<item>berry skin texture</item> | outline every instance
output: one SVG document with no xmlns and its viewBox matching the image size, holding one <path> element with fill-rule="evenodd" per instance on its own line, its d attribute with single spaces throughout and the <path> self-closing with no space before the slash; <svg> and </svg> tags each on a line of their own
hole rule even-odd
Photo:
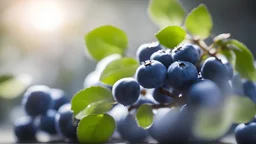
<svg viewBox="0 0 256 144">
<path fill-rule="evenodd" d="M 16 120 L 14 124 L 14 131 L 16 138 L 18 142 L 31 142 L 36 141 L 36 136 L 37 128 L 33 121 L 31 117 L 27 116 L 26 117 L 22 117 Z"/>
<path fill-rule="evenodd" d="M 242 82 L 244 83 L 243 84 L 244 94 L 250 98 L 255 104 L 256 102 L 256 86 L 255 85 L 252 81 L 246 80 Z"/>
<path fill-rule="evenodd" d="M 41 116 L 40 119 L 39 129 L 52 135 L 56 134 L 55 123 L 55 117 L 57 113 L 55 110 L 48 110 L 47 115 Z"/>
<path fill-rule="evenodd" d="M 156 60 L 162 63 L 166 68 L 167 70 L 168 68 L 172 63 L 174 61 L 172 60 L 171 51 L 169 50 L 160 50 L 156 52 L 151 55 L 150 59 L 152 60 Z"/>
<path fill-rule="evenodd" d="M 28 88 L 23 97 L 22 104 L 24 106 L 26 113 L 30 116 L 34 117 L 39 115 L 43 115 L 47 113 L 48 109 L 50 109 L 52 105 L 52 99 L 50 93 L 50 89 L 46 86 L 39 85 L 35 86 L 31 86 L 30 88 Z"/>
<path fill-rule="evenodd" d="M 162 89 L 160 88 L 156 88 L 153 90 L 153 94 L 152 95 L 155 100 L 160 103 L 168 103 L 172 101 L 173 99 L 170 97 L 164 94 L 162 94 L 160 90 Z"/>
<path fill-rule="evenodd" d="M 77 126 L 73 121 L 73 111 L 72 113 L 70 104 L 65 104 L 59 108 L 58 113 L 55 117 L 55 126 L 56 130 L 61 137 L 67 138 L 71 140 L 76 140 L 77 138 L 76 132 Z"/>
<path fill-rule="evenodd" d="M 213 81 L 218 82 L 223 81 L 227 81 L 229 78 L 229 76 L 227 68 L 222 62 L 214 57 L 209 57 L 211 58 L 206 59 L 201 69 L 201 73 L 203 78 L 212 80 Z"/>
<path fill-rule="evenodd" d="M 141 45 L 138 49 L 136 53 L 136 56 L 140 63 L 141 62 L 151 59 L 150 58 L 150 56 L 155 52 L 162 49 L 159 43 L 160 42 L 151 42 L 153 43 L 148 43 Z"/>
<path fill-rule="evenodd" d="M 256 123 L 253 122 L 253 123 L 244 124 L 244 123 L 238 125 L 235 130 L 235 137 L 238 144 L 255 144 L 256 142 L 256 135 L 255 137 L 256 129 Z"/>
<path fill-rule="evenodd" d="M 164 83 L 166 79 L 166 70 L 165 66 L 161 63 L 157 61 L 151 60 L 149 61 L 147 61 L 143 64 L 139 66 L 136 72 L 136 78 L 138 82 L 142 87 L 147 88 L 154 88 L 161 87 Z"/>
<path fill-rule="evenodd" d="M 195 66 L 191 63 L 183 61 L 177 61 L 170 65 L 169 69 L 168 67 L 167 76 L 167 83 L 173 87 L 174 88 L 179 90 L 183 89 L 187 87 L 197 80 L 198 76 L 198 72 Z"/>
<path fill-rule="evenodd" d="M 196 45 L 190 44 L 183 44 L 183 45 L 174 49 L 172 53 L 172 57 L 174 61 L 187 61 L 193 64 L 195 64 L 199 61 L 200 57 L 198 50 L 194 47 L 196 47 Z"/>
<path fill-rule="evenodd" d="M 209 80 L 201 80 L 192 85 L 189 90 L 187 94 L 187 103 L 188 105 L 193 107 L 208 108 L 215 108 L 219 106 L 223 101 L 223 97 L 219 88 L 213 81 Z"/>
<path fill-rule="evenodd" d="M 124 139 L 132 143 L 136 143 L 143 142 L 146 138 L 148 136 L 148 132 L 144 129 L 138 126 L 137 121 L 136 123 L 135 117 L 130 114 L 126 114 L 128 115 L 124 115 L 117 123 L 117 130 L 123 139 Z"/>
<path fill-rule="evenodd" d="M 51 89 L 51 97 L 53 101 L 52 109 L 56 110 L 56 111 L 63 105 L 70 102 L 70 101 L 67 96 L 65 92 L 63 90 L 57 89 Z"/>
<path fill-rule="evenodd" d="M 117 102 L 124 105 L 124 106 L 131 105 L 138 100 L 138 99 L 140 95 L 140 86 L 137 81 L 133 78 L 124 78 L 119 80 L 114 84 L 113 88 L 112 93 L 114 97 Z"/>
</svg>

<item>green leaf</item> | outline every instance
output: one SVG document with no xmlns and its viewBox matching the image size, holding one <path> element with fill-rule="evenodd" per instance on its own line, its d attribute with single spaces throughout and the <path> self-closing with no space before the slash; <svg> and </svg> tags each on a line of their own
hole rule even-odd
<svg viewBox="0 0 256 144">
<path fill-rule="evenodd" d="M 98 101 L 90 104 L 84 109 L 78 113 L 75 117 L 78 119 L 82 119 L 88 115 L 93 114 L 101 114 L 106 112 L 110 110 L 113 106 L 114 102 L 111 100 L 104 101 L 104 100 L 102 101 Z"/>
<path fill-rule="evenodd" d="M 92 87 L 82 90 L 76 94 L 74 96 L 71 101 L 71 109 L 73 110 L 74 114 L 75 115 L 76 115 L 81 111 L 87 107 L 89 105 L 95 102 L 104 101 L 114 101 L 112 94 L 112 93 L 109 89 L 98 86 L 92 86 Z"/>
<path fill-rule="evenodd" d="M 157 40 L 158 38 L 159 43 L 171 49 L 178 45 L 179 44 L 185 39 L 186 35 L 186 33 L 181 27 L 177 26 L 168 26 L 158 32 L 156 35 Z"/>
<path fill-rule="evenodd" d="M 151 0 L 148 7 L 148 12 L 151 19 L 154 22 L 160 27 L 162 28 L 171 25 L 181 25 L 183 21 L 185 16 L 185 12 L 178 0 Z"/>
<path fill-rule="evenodd" d="M 231 50 L 227 49 L 225 49 L 221 51 L 221 54 L 225 56 L 231 65 L 234 67 L 236 62 L 234 61 L 236 61 L 236 57 L 235 53 Z"/>
<path fill-rule="evenodd" d="M 137 68 L 138 68 L 139 64 L 136 59 L 132 58 L 130 58 L 126 57 L 121 59 L 115 60 L 113 61 L 108 64 L 102 73 L 100 77 L 100 81 L 106 84 L 112 85 L 117 81 L 122 78 L 128 77 L 132 77 L 135 73 Z"/>
<path fill-rule="evenodd" d="M 238 71 L 243 78 L 246 78 L 253 81 L 256 81 L 256 73 L 254 65 L 254 59 L 253 55 L 249 49 L 242 43 L 236 40 L 233 39 L 226 42 L 226 47 L 231 48 L 235 54 L 236 56 L 235 66 L 235 70 Z"/>
<path fill-rule="evenodd" d="M 119 54 L 123 55 L 127 47 L 128 43 L 128 39 L 125 33 L 125 32 L 120 29 L 110 25 L 105 25 L 94 29 L 85 35 L 85 40 L 87 49 L 90 54 L 94 59 L 99 61 L 100 60 L 105 57 L 112 54 Z"/>
<path fill-rule="evenodd" d="M 110 115 L 106 114 L 101 114 L 97 115 L 89 115 L 81 120 L 78 125 L 77 133 L 78 139 L 80 143 L 103 143 L 105 142 L 110 138 L 113 133 L 115 129 L 115 122 L 113 118 Z"/>
<path fill-rule="evenodd" d="M 136 120 L 139 126 L 145 129 L 148 129 L 153 123 L 154 115 L 152 111 L 152 107 L 150 105 L 144 104 L 142 105 L 141 105 L 137 111 L 136 116 Z"/>
<path fill-rule="evenodd" d="M 185 21 L 185 25 L 188 31 L 194 36 L 198 36 L 203 39 L 208 37 L 210 35 L 213 25 L 212 19 L 210 13 L 209 13 L 207 8 L 204 4 L 200 4 L 197 8 L 193 9 L 190 14 L 189 13 Z"/>
<path fill-rule="evenodd" d="M 0 76 L 0 96 L 7 99 L 12 99 L 17 97 L 21 95 L 31 83 L 32 82 L 32 78 L 30 76 L 22 74 L 22 75 L 15 76 L 7 75 Z"/>
<path fill-rule="evenodd" d="M 230 107 L 230 111 L 232 111 L 233 115 L 233 122 L 239 123 L 243 123 L 248 122 L 253 119 L 254 116 L 256 111 L 255 105 L 248 97 L 242 96 L 232 96 L 228 98 L 228 102 Z"/>
</svg>

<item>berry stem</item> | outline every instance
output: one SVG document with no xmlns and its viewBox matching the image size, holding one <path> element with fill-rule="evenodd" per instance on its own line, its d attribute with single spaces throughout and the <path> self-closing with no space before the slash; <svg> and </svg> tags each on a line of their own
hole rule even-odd
<svg viewBox="0 0 256 144">
<path fill-rule="evenodd" d="M 178 98 L 178 96 L 176 96 L 171 93 L 163 88 L 159 88 L 160 93 L 175 99 L 176 98 Z"/>
</svg>

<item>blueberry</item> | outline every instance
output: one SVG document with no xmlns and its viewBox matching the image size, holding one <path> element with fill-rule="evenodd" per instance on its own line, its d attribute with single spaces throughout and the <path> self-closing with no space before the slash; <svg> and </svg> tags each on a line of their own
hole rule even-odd
<svg viewBox="0 0 256 144">
<path fill-rule="evenodd" d="M 198 47 L 196 45 L 190 44 L 183 44 L 183 45 L 174 49 L 172 53 L 172 57 L 174 61 L 187 61 L 193 64 L 195 64 L 199 61 L 200 57 L 199 53 L 197 49 L 194 47 Z"/>
<path fill-rule="evenodd" d="M 123 139 L 128 141 L 132 143 L 134 143 L 143 142 L 146 138 L 148 135 L 148 134 L 147 130 L 143 129 L 144 128 L 139 127 L 136 121 L 134 116 L 130 114 L 126 114 L 128 115 L 124 115 L 117 123 L 117 129 L 119 133 Z"/>
<path fill-rule="evenodd" d="M 135 102 L 136 102 L 140 95 L 140 86 L 137 81 L 133 78 L 123 78 L 119 80 L 113 85 L 113 88 L 112 93 L 116 101 L 125 106 L 130 105 L 131 105 Z"/>
<path fill-rule="evenodd" d="M 256 123 L 249 123 L 243 124 L 244 123 L 240 124 L 236 127 L 235 132 L 235 137 L 238 144 L 255 144 L 256 142 L 256 135 L 255 137 L 256 129 Z"/>
<path fill-rule="evenodd" d="M 57 89 L 51 89 L 51 97 L 53 101 L 52 109 L 56 110 L 57 111 L 60 107 L 61 106 L 64 104 L 69 103 L 70 100 L 69 99 L 67 96 L 67 95 L 63 90 Z"/>
<path fill-rule="evenodd" d="M 162 88 L 156 88 L 153 90 L 153 94 L 152 94 L 155 100 L 160 103 L 168 103 L 172 101 L 173 99 L 167 95 L 163 94 L 161 91 Z"/>
<path fill-rule="evenodd" d="M 209 108 L 213 107 L 215 108 L 219 106 L 223 103 L 223 97 L 219 88 L 213 81 L 209 80 L 202 80 L 193 84 L 190 88 L 187 94 L 187 103 L 189 106 L 196 107 L 202 107 L 204 108 L 211 107 Z"/>
<path fill-rule="evenodd" d="M 168 67 L 167 76 L 167 80 L 168 84 L 170 84 L 173 88 L 178 89 L 178 90 L 183 89 L 187 87 L 191 84 L 197 80 L 198 76 L 198 72 L 195 66 L 191 63 L 183 61 L 177 61 L 170 65 L 169 69 Z"/>
<path fill-rule="evenodd" d="M 55 127 L 58 134 L 65 138 L 73 140 L 76 140 L 77 138 L 76 132 L 77 126 L 74 121 L 73 118 L 73 111 L 72 113 L 70 104 L 65 104 L 59 108 L 58 112 L 55 117 Z"/>
<path fill-rule="evenodd" d="M 151 59 L 150 58 L 150 56 L 155 52 L 162 49 L 159 43 L 160 42 L 151 42 L 153 43 L 148 43 L 141 45 L 138 49 L 136 53 L 136 56 L 140 63 L 141 62 Z"/>
<path fill-rule="evenodd" d="M 36 141 L 36 136 L 37 128 L 35 124 L 34 123 L 32 118 L 28 116 L 24 117 L 23 117 L 16 120 L 14 124 L 14 131 L 16 138 L 18 142 L 31 142 Z"/>
<path fill-rule="evenodd" d="M 190 135 L 191 133 L 191 122 L 192 120 L 186 110 L 185 110 L 181 112 L 176 108 L 171 109 L 167 108 L 162 108 L 157 111 L 153 124 L 148 130 L 150 135 L 160 143 L 187 143 Z"/>
<path fill-rule="evenodd" d="M 168 69 L 168 67 L 172 64 L 173 60 L 172 59 L 171 52 L 168 48 L 168 50 L 160 50 L 152 54 L 150 58 L 152 60 L 156 60 L 160 62 Z"/>
<path fill-rule="evenodd" d="M 211 58 L 207 58 L 203 64 L 203 65 L 201 69 L 201 73 L 203 78 L 208 79 L 209 79 L 216 82 L 223 81 L 227 81 L 229 78 L 229 76 L 227 68 L 220 60 L 215 58 L 216 57 L 209 57 Z"/>
<path fill-rule="evenodd" d="M 254 82 L 248 80 L 244 80 L 246 81 L 243 81 L 243 84 L 244 94 L 250 98 L 255 104 L 256 102 L 256 87 L 254 83 Z"/>
<path fill-rule="evenodd" d="M 232 80 L 233 76 L 233 70 L 234 72 L 232 65 L 230 63 L 226 63 L 225 65 L 227 69 L 228 73 L 228 76 L 229 80 Z"/>
<path fill-rule="evenodd" d="M 240 95 L 240 96 L 244 95 L 244 93 L 243 84 L 239 73 L 235 73 L 231 81 L 232 82 L 232 86 L 233 92 L 235 95 Z"/>
<path fill-rule="evenodd" d="M 52 135 L 52 134 L 56 134 L 55 123 L 55 117 L 57 113 L 55 110 L 48 110 L 47 115 L 41 116 L 40 118 L 39 129 Z"/>
<path fill-rule="evenodd" d="M 37 86 L 32 86 L 29 88 L 27 90 L 24 95 L 22 102 L 22 103 L 24 106 L 26 113 L 30 116 L 34 117 L 39 115 L 43 115 L 46 114 L 47 110 L 52 107 L 52 101 L 50 93 L 50 89 L 46 86 L 43 86 L 39 85 Z"/>
<path fill-rule="evenodd" d="M 164 84 L 166 77 L 166 70 L 165 66 L 161 63 L 157 61 L 151 60 L 149 61 L 147 61 L 143 64 L 139 66 L 136 72 L 136 77 L 139 84 L 145 88 L 156 88 L 162 86 Z"/>
</svg>

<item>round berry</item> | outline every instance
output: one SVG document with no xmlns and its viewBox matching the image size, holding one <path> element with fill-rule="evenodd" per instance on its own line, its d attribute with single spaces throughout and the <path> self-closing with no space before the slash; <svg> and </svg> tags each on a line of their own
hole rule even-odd
<svg viewBox="0 0 256 144">
<path fill-rule="evenodd" d="M 197 49 L 194 47 L 198 47 L 196 45 L 190 44 L 183 44 L 182 46 L 178 47 L 173 50 L 172 57 L 174 61 L 187 61 L 193 64 L 195 64 L 199 61 L 200 57 L 199 53 Z"/>
<path fill-rule="evenodd" d="M 139 84 L 145 88 L 156 88 L 162 86 L 164 84 L 166 77 L 166 70 L 165 66 L 161 63 L 157 61 L 151 60 L 149 61 L 147 61 L 143 64 L 139 66 L 136 72 L 136 77 Z"/>
<path fill-rule="evenodd" d="M 227 81 L 229 79 L 227 67 L 218 59 L 217 59 L 214 57 L 209 57 L 211 58 L 207 58 L 203 64 L 201 70 L 201 74 L 203 78 L 208 79 L 209 79 L 216 82 L 223 81 Z"/>
<path fill-rule="evenodd" d="M 168 103 L 172 101 L 173 99 L 167 95 L 166 95 L 160 91 L 162 90 L 160 89 L 164 89 L 162 88 L 156 88 L 153 90 L 153 94 L 152 95 L 155 100 L 160 103 Z"/>
<path fill-rule="evenodd" d="M 172 61 L 171 51 L 169 50 L 160 50 L 156 52 L 151 55 L 150 59 L 152 60 L 156 60 L 160 62 L 168 69 L 168 67 L 172 64 L 173 60 Z"/>
<path fill-rule="evenodd" d="M 245 123 L 245 124 L 243 123 L 238 125 L 235 130 L 235 137 L 238 144 L 254 144 L 256 143 L 256 139 L 255 135 L 256 131 L 256 123 L 252 122 L 254 123 Z"/>
<path fill-rule="evenodd" d="M 25 116 L 27 117 L 23 117 L 16 120 L 14 124 L 14 131 L 16 138 L 18 142 L 29 142 L 36 141 L 36 136 L 37 128 L 34 123 L 31 117 Z"/>
<path fill-rule="evenodd" d="M 170 65 L 169 69 L 168 67 L 167 76 L 167 83 L 170 84 L 173 88 L 178 89 L 178 90 L 183 89 L 187 87 L 197 80 L 198 76 L 198 72 L 195 66 L 191 63 L 183 61 L 177 61 Z"/>
<path fill-rule="evenodd" d="M 45 115 L 47 112 L 50 107 L 51 109 L 52 103 L 52 99 L 50 94 L 50 90 L 47 86 L 43 86 L 40 85 L 36 86 L 32 86 L 29 88 L 27 90 L 24 95 L 22 102 L 22 103 L 24 106 L 26 113 L 30 116 L 34 117 L 40 115 Z"/>
<path fill-rule="evenodd" d="M 256 102 L 256 87 L 254 83 L 254 82 L 248 80 L 244 80 L 246 81 L 243 81 L 243 84 L 244 94 L 250 98 L 255 104 Z"/>
<path fill-rule="evenodd" d="M 51 97 L 53 101 L 52 109 L 56 110 L 56 111 L 64 104 L 69 103 L 69 98 L 68 98 L 66 93 L 62 90 L 58 89 L 51 89 Z"/>
<path fill-rule="evenodd" d="M 225 65 L 227 69 L 228 73 L 228 77 L 230 81 L 233 77 L 233 68 L 231 64 L 230 63 L 226 63 Z"/>
<path fill-rule="evenodd" d="M 112 93 L 116 101 L 125 106 L 130 105 L 131 105 L 135 102 L 136 102 L 140 95 L 140 86 L 137 81 L 133 78 L 122 78 L 115 83 L 113 87 Z"/>
<path fill-rule="evenodd" d="M 153 43 L 148 43 L 141 45 L 138 49 L 136 53 L 136 56 L 139 61 L 139 62 L 143 62 L 150 59 L 150 56 L 155 52 L 159 50 L 161 50 L 161 46 L 160 46 L 159 42 L 151 42 Z"/>
<path fill-rule="evenodd" d="M 57 113 L 55 110 L 48 110 L 47 115 L 41 116 L 40 118 L 40 122 L 39 126 L 40 130 L 41 130 L 50 134 L 56 134 L 55 123 L 55 117 Z"/>
</svg>

